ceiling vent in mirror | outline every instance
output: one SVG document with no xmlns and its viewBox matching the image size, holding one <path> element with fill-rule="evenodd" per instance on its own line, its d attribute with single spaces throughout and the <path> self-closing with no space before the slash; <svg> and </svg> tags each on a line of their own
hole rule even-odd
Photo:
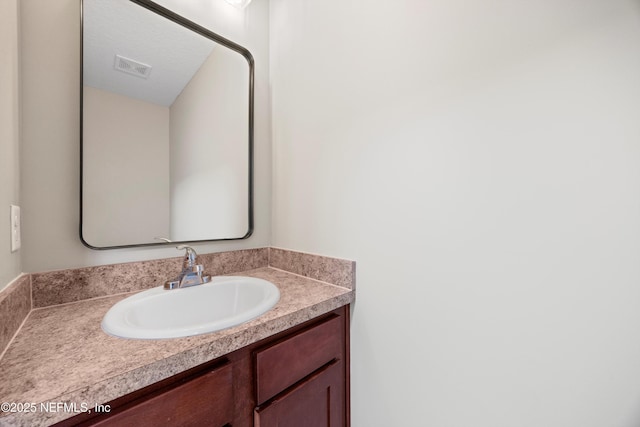
<svg viewBox="0 0 640 427">
<path fill-rule="evenodd" d="M 118 55 L 115 55 L 115 69 L 117 70 L 146 79 L 148 78 L 152 68 L 152 66 Z"/>
<path fill-rule="evenodd" d="M 227 2 L 235 7 L 240 9 L 244 9 L 251 1 L 252 0 L 226 0 Z"/>
</svg>

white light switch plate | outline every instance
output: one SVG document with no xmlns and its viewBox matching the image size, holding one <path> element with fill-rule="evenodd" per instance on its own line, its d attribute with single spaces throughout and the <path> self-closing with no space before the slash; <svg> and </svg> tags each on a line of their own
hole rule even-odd
<svg viewBox="0 0 640 427">
<path fill-rule="evenodd" d="M 10 205 L 11 225 L 11 252 L 15 252 L 19 250 L 21 246 L 21 240 L 20 207 L 14 205 Z"/>
</svg>

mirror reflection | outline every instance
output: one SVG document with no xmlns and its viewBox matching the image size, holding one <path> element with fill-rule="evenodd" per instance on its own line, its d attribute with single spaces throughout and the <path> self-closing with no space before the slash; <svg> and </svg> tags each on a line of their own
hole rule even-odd
<svg viewBox="0 0 640 427">
<path fill-rule="evenodd" d="M 251 233 L 251 156 L 252 60 L 248 51 L 211 33 L 199 28 L 147 0 L 83 0 L 82 191 L 81 238 L 89 247 L 100 248 L 158 244 L 160 236 L 177 242 L 244 238 Z"/>
</svg>

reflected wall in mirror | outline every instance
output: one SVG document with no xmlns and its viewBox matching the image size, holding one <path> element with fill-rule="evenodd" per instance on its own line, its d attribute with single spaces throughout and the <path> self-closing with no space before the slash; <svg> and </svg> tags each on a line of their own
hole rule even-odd
<svg viewBox="0 0 640 427">
<path fill-rule="evenodd" d="M 160 237 L 180 242 L 239 239 L 248 237 L 252 232 L 253 59 L 247 50 L 147 0 L 82 0 L 82 46 L 81 223 L 80 232 L 83 243 L 91 248 L 100 249 L 160 244 Z"/>
</svg>

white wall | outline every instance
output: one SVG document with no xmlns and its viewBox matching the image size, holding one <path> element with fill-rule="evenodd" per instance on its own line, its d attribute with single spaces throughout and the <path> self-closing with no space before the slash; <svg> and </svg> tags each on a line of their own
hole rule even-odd
<svg viewBox="0 0 640 427">
<path fill-rule="evenodd" d="M 273 245 L 357 260 L 358 292 L 352 322 L 352 405 L 354 426 L 593 427 L 632 427 L 640 425 L 640 124 L 640 6 L 635 0 L 563 0 L 527 2 L 441 0 L 366 2 L 350 0 L 272 0 L 271 5 L 271 65 L 273 108 Z"/>
<path fill-rule="evenodd" d="M 155 243 L 154 237 L 168 237 L 170 228 L 169 181 L 169 108 L 85 85 L 83 94 L 84 110 L 83 138 L 84 162 L 83 234 L 85 241 L 94 246 L 103 247 L 144 242 Z M 143 187 L 131 183 L 144 183 Z"/>
<path fill-rule="evenodd" d="M 248 154 L 248 110 L 249 67 L 245 57 L 225 47 L 217 47 L 213 51 L 171 106 L 170 144 L 171 196 L 171 240 L 200 240 L 204 236 L 216 236 L 220 238 L 231 238 L 245 236 L 249 230 L 248 211 Z"/>
<path fill-rule="evenodd" d="M 131 250 L 93 251 L 81 245 L 78 232 L 79 174 L 79 107 L 80 39 L 79 2 L 75 0 L 30 0 L 20 2 L 23 104 L 22 187 L 23 225 L 23 267 L 29 272 L 176 256 L 181 254 L 173 248 L 143 248 Z M 158 2 L 248 48 L 256 58 L 256 91 L 255 152 L 256 159 L 255 232 L 249 240 L 195 245 L 198 252 L 203 253 L 235 249 L 267 246 L 270 238 L 270 119 L 268 79 L 268 2 L 260 0 L 253 3 L 244 11 L 237 10 L 222 0 L 207 2 L 186 2 L 178 0 L 164 0 Z"/>
<path fill-rule="evenodd" d="M 19 146 L 20 131 L 19 100 L 18 5 L 18 0 L 2 0 L 0 4 L 0 59 L 0 114 L 0 290 L 20 274 L 22 270 L 21 261 L 21 252 L 11 253 L 10 246 L 11 236 L 9 222 L 9 205 L 20 203 L 19 182 Z"/>
</svg>

